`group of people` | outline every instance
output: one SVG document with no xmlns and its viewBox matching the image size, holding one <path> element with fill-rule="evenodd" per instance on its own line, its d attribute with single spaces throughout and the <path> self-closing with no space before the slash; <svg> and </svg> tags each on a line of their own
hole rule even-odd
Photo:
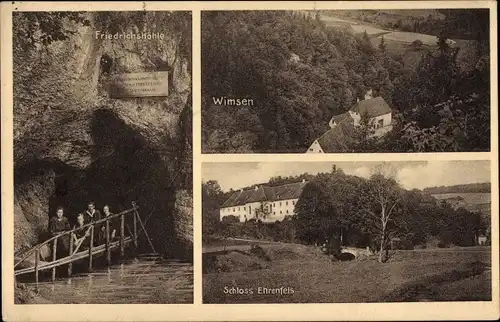
<svg viewBox="0 0 500 322">
<path fill-rule="evenodd" d="M 57 207 L 56 216 L 52 217 L 49 222 L 49 231 L 52 236 L 55 236 L 69 230 L 80 228 L 92 222 L 98 221 L 111 215 L 110 208 L 107 204 L 103 208 L 104 218 L 99 210 L 95 208 L 95 203 L 92 201 L 88 203 L 87 209 L 84 213 L 79 213 L 76 217 L 76 223 L 72 228 L 68 219 L 64 214 L 64 209 L 61 207 Z M 75 245 L 81 245 L 84 249 L 90 245 L 90 229 L 80 229 L 75 231 L 71 236 Z M 94 244 L 101 244 L 106 238 L 106 223 L 102 223 L 94 226 Z M 109 220 L 109 235 L 110 240 L 116 239 L 117 228 L 119 227 L 116 222 L 116 218 Z"/>
</svg>

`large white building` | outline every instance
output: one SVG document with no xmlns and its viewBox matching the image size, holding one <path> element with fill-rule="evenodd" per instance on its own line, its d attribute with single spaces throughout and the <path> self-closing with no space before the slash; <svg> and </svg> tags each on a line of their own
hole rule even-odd
<svg viewBox="0 0 500 322">
<path fill-rule="evenodd" d="M 274 187 L 262 186 L 257 186 L 254 188 L 235 192 L 220 206 L 220 220 L 227 216 L 234 216 L 238 218 L 240 222 L 252 219 L 257 219 L 263 222 L 270 222 L 281 221 L 287 216 L 294 216 L 295 207 L 307 182 L 304 180 L 301 182 L 288 184 Z"/>
<path fill-rule="evenodd" d="M 370 90 L 365 95 L 365 99 L 357 102 L 350 110 L 342 114 L 338 115 L 332 117 L 329 123 L 330 129 L 312 143 L 306 153 L 326 153 L 343 152 L 349 150 L 349 146 L 355 143 L 355 129 L 360 125 L 361 117 L 366 114 L 369 118 L 369 123 L 373 131 L 373 136 L 378 137 L 382 136 L 392 130 L 392 110 L 382 97 L 372 97 L 372 91 Z"/>
</svg>

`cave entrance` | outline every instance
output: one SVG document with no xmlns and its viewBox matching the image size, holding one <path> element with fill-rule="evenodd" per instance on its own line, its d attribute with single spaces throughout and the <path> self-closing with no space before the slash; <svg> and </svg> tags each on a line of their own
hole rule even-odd
<svg viewBox="0 0 500 322">
<path fill-rule="evenodd" d="M 65 213 L 71 224 L 75 224 L 77 214 L 85 211 L 89 201 L 94 201 L 96 208 L 102 212 L 103 206 L 108 205 L 114 214 L 131 208 L 134 200 L 139 207 L 139 212 L 149 234 L 152 238 L 156 249 L 167 255 L 170 247 L 175 241 L 175 235 L 172 213 L 175 200 L 175 189 L 172 185 L 168 168 L 160 153 L 149 146 L 145 139 L 116 116 L 112 111 L 105 109 L 100 109 L 93 113 L 91 128 L 94 145 L 92 164 L 85 170 L 66 169 L 57 173 L 55 180 L 55 191 L 51 198 L 49 205 L 51 216 L 55 215 L 57 205 L 65 206 Z M 147 242 L 138 243 L 147 247 Z"/>
</svg>

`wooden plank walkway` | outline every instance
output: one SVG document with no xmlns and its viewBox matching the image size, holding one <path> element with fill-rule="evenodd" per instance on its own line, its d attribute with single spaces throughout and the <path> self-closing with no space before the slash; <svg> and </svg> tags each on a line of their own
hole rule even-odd
<svg viewBox="0 0 500 322">
<path fill-rule="evenodd" d="M 111 266 L 111 256 L 112 250 L 120 249 L 120 256 L 124 257 L 126 247 L 132 244 L 137 248 L 139 234 L 142 233 L 146 236 L 149 246 L 153 253 L 157 253 L 156 252 L 138 212 L 138 207 L 133 201 L 132 208 L 90 223 L 78 228 L 63 232 L 35 246 L 23 254 L 20 258 L 14 265 L 14 272 L 15 276 L 26 274 L 35 273 L 35 277 L 36 285 L 38 285 L 40 271 L 52 269 L 52 281 L 56 280 L 56 268 L 60 266 L 67 265 L 68 271 L 68 276 L 72 276 L 72 263 L 79 260 L 88 259 L 88 269 L 91 273 L 94 257 L 106 254 L 108 266 Z M 69 238 L 69 248 L 68 255 L 63 257 L 57 258 L 58 252 L 58 241 L 64 238 Z M 110 222 L 114 219 L 120 219 L 119 238 L 115 241 L 111 241 L 110 226 Z M 99 227 L 102 225 L 105 229 L 105 240 L 103 244 L 99 245 L 95 245 L 94 239 L 95 235 L 95 226 Z M 41 252 L 42 247 L 51 245 L 52 252 L 51 257 L 52 261 L 42 261 Z M 133 216 L 133 225 L 132 229 L 125 224 L 125 216 Z M 85 235 L 79 239 L 75 238 L 75 232 L 85 231 Z M 89 239 L 88 249 L 80 250 L 83 242 Z M 35 264 L 27 267 L 21 267 L 26 263 L 30 264 L 29 259 Z M 130 234 L 126 237 L 125 226 Z M 73 245 L 74 239 L 78 240 L 77 245 Z"/>
</svg>

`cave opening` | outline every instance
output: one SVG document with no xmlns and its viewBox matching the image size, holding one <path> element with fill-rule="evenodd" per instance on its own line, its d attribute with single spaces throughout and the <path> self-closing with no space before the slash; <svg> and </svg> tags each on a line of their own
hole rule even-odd
<svg viewBox="0 0 500 322">
<path fill-rule="evenodd" d="M 110 110 L 103 108 L 94 112 L 91 122 L 91 131 L 94 144 L 91 165 L 83 170 L 77 170 L 70 168 L 66 168 L 57 172 L 55 178 L 55 189 L 49 204 L 49 215 L 54 216 L 57 206 L 63 206 L 67 217 L 72 225 L 76 222 L 76 215 L 85 211 L 89 201 L 94 201 L 96 208 L 102 213 L 103 206 L 108 205 L 114 214 L 132 208 L 132 201 L 136 202 L 139 207 L 138 211 L 157 251 L 167 256 L 171 255 L 170 249 L 176 240 L 174 222 L 172 214 L 175 200 L 175 186 L 171 181 L 171 175 L 166 163 L 162 157 L 161 152 L 152 149 L 144 138 L 120 119 Z M 143 233 L 140 239 L 141 251 L 151 251 Z"/>
</svg>

